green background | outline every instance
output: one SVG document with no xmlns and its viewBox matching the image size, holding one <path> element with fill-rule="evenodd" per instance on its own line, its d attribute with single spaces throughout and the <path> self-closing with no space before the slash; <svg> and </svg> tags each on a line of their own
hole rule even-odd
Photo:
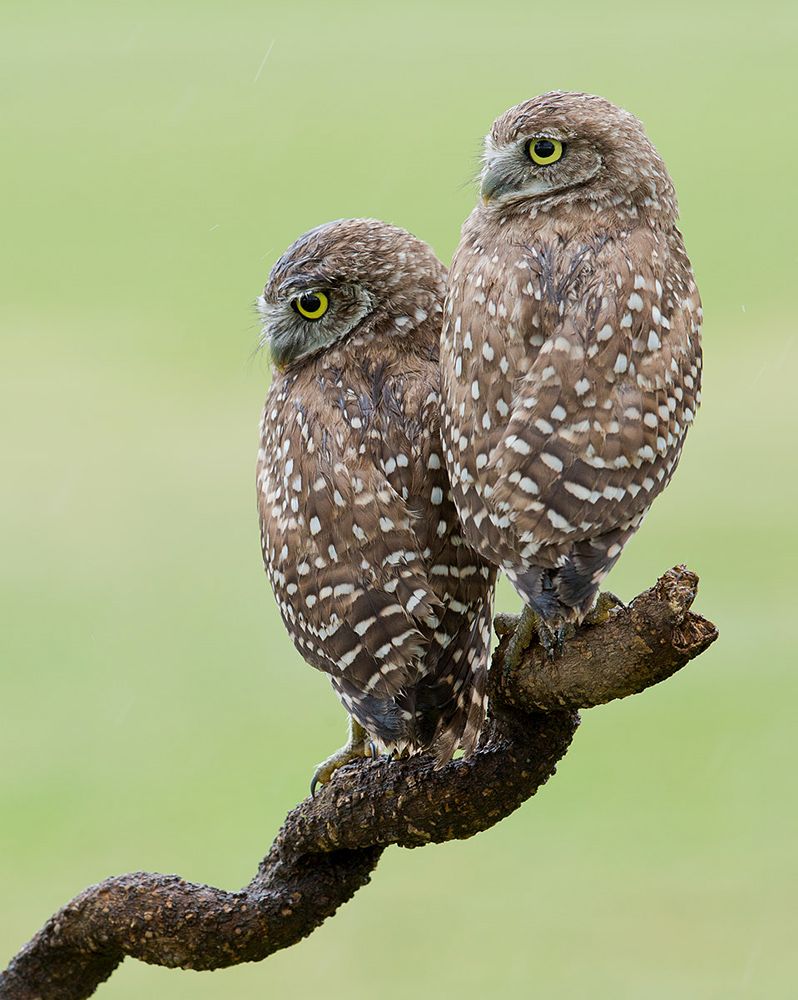
<svg viewBox="0 0 798 1000">
<path fill-rule="evenodd" d="M 0 367 L 0 609 L 0 966 L 68 897 L 109 874 L 147 868 L 235 889 L 248 881 L 286 812 L 304 795 L 314 764 L 343 742 L 345 716 L 323 678 L 303 664 L 283 633 L 261 564 L 253 490 L 257 425 L 268 376 L 252 304 L 278 254 L 304 229 L 333 217 L 377 216 L 408 227 L 449 260 L 470 205 L 481 137 L 497 114 L 523 98 L 554 87 L 598 92 L 638 113 L 671 168 L 706 312 L 704 405 L 675 480 L 611 576 L 611 587 L 627 600 L 675 562 L 686 561 L 702 575 L 698 609 L 719 623 L 722 638 L 704 657 L 662 687 L 588 714 L 555 779 L 503 825 L 469 842 L 385 855 L 371 885 L 305 942 L 260 964 L 205 975 L 124 964 L 99 994 L 111 998 L 404 997 L 691 998 L 793 997 L 796 978 L 796 678 L 793 627 L 796 557 L 795 163 L 796 19 L 794 3 L 715 4 L 342 3 L 26 3 L 4 0 L 0 33 L 2 363 Z M 505 585 L 498 606 L 519 605 Z"/>
</svg>

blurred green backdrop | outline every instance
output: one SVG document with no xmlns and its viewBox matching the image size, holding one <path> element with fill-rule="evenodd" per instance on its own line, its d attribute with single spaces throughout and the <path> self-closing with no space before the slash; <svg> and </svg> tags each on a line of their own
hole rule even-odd
<svg viewBox="0 0 798 1000">
<path fill-rule="evenodd" d="M 519 100 L 552 87 L 596 91 L 640 114 L 673 172 L 707 317 L 705 403 L 676 479 L 611 577 L 611 588 L 629 599 L 671 564 L 687 560 L 703 577 L 698 609 L 719 623 L 722 640 L 683 674 L 635 699 L 586 713 L 573 748 L 546 789 L 500 827 L 467 843 L 385 855 L 371 886 L 305 942 L 258 965 L 203 975 L 125 964 L 99 994 L 112 998 L 407 997 L 682 998 L 793 997 L 796 979 L 796 659 L 788 632 L 795 603 L 795 318 L 796 9 L 794 3 L 645 4 L 405 3 L 4 2 L 0 35 L 2 238 L 0 673 L 0 966 L 68 897 L 108 874 L 151 868 L 234 889 L 247 882 L 288 808 L 304 795 L 313 765 L 342 742 L 345 715 L 322 677 L 303 665 L 284 635 L 261 567 L 254 499 L 256 429 L 267 380 L 252 305 L 277 254 L 302 230 L 333 217 L 370 214 L 409 227 L 449 259 L 470 206 L 480 140 L 495 115 Z M 499 606 L 519 603 L 505 586 Z"/>
</svg>

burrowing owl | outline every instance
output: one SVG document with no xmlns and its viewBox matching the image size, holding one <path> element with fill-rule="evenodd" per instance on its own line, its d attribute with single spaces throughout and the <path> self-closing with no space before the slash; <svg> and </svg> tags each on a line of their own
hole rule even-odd
<svg viewBox="0 0 798 1000">
<path fill-rule="evenodd" d="M 676 195 L 666 167 L 636 118 L 598 96 L 557 92 L 525 101 L 499 117 L 486 138 L 480 202 L 465 223 L 451 269 L 442 340 L 442 438 L 455 501 L 467 541 L 507 574 L 527 605 L 526 626 L 534 625 L 551 654 L 566 622 L 582 620 L 594 605 L 600 583 L 672 475 L 699 402 L 701 364 L 699 295 L 678 228 Z"/>
<path fill-rule="evenodd" d="M 448 485 L 439 438 L 439 346 L 446 271 L 427 245 L 404 231 L 373 220 L 345 220 L 324 225 L 300 237 L 275 264 L 258 306 L 275 371 L 263 414 L 257 477 L 263 556 L 285 626 L 302 657 L 327 675 L 353 722 L 350 744 L 321 765 L 313 782 L 327 780 L 337 766 L 368 751 L 372 742 L 387 750 L 430 750 L 444 763 L 459 745 L 469 752 L 474 747 L 484 717 L 486 673 L 495 570 L 463 542 Z"/>
</svg>

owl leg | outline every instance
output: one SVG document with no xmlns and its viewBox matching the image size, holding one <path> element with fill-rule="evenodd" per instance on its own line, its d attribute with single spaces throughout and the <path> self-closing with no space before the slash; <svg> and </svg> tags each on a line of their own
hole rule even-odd
<svg viewBox="0 0 798 1000">
<path fill-rule="evenodd" d="M 357 721 L 350 717 L 349 723 L 350 729 L 349 739 L 346 744 L 317 766 L 310 785 L 310 794 L 314 797 L 317 786 L 328 782 L 336 770 L 356 759 L 368 757 L 376 758 L 377 754 L 375 745 L 370 739 L 367 732 Z"/>
<path fill-rule="evenodd" d="M 587 614 L 583 620 L 583 623 L 590 626 L 602 624 L 608 620 L 612 611 L 616 608 L 620 607 L 624 607 L 623 602 L 615 595 L 608 591 L 599 594 L 593 607 Z"/>
<path fill-rule="evenodd" d="M 565 639 L 566 625 L 550 625 L 540 614 L 529 607 L 525 605 L 520 615 L 504 656 L 504 669 L 509 671 L 518 667 L 523 652 L 537 639 L 542 647 L 548 659 L 553 659 L 562 652 Z"/>
</svg>

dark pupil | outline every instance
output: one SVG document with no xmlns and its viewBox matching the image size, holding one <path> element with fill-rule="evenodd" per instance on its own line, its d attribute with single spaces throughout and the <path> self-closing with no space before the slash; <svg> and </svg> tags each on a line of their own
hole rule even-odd
<svg viewBox="0 0 798 1000">
<path fill-rule="evenodd" d="M 321 302 L 318 296 L 312 293 L 305 293 L 300 298 L 300 304 L 305 311 L 310 312 L 315 312 L 320 307 Z"/>
<path fill-rule="evenodd" d="M 546 158 L 554 154 L 555 150 L 554 144 L 548 140 L 540 140 L 534 144 L 534 152 L 541 158 Z"/>
</svg>

